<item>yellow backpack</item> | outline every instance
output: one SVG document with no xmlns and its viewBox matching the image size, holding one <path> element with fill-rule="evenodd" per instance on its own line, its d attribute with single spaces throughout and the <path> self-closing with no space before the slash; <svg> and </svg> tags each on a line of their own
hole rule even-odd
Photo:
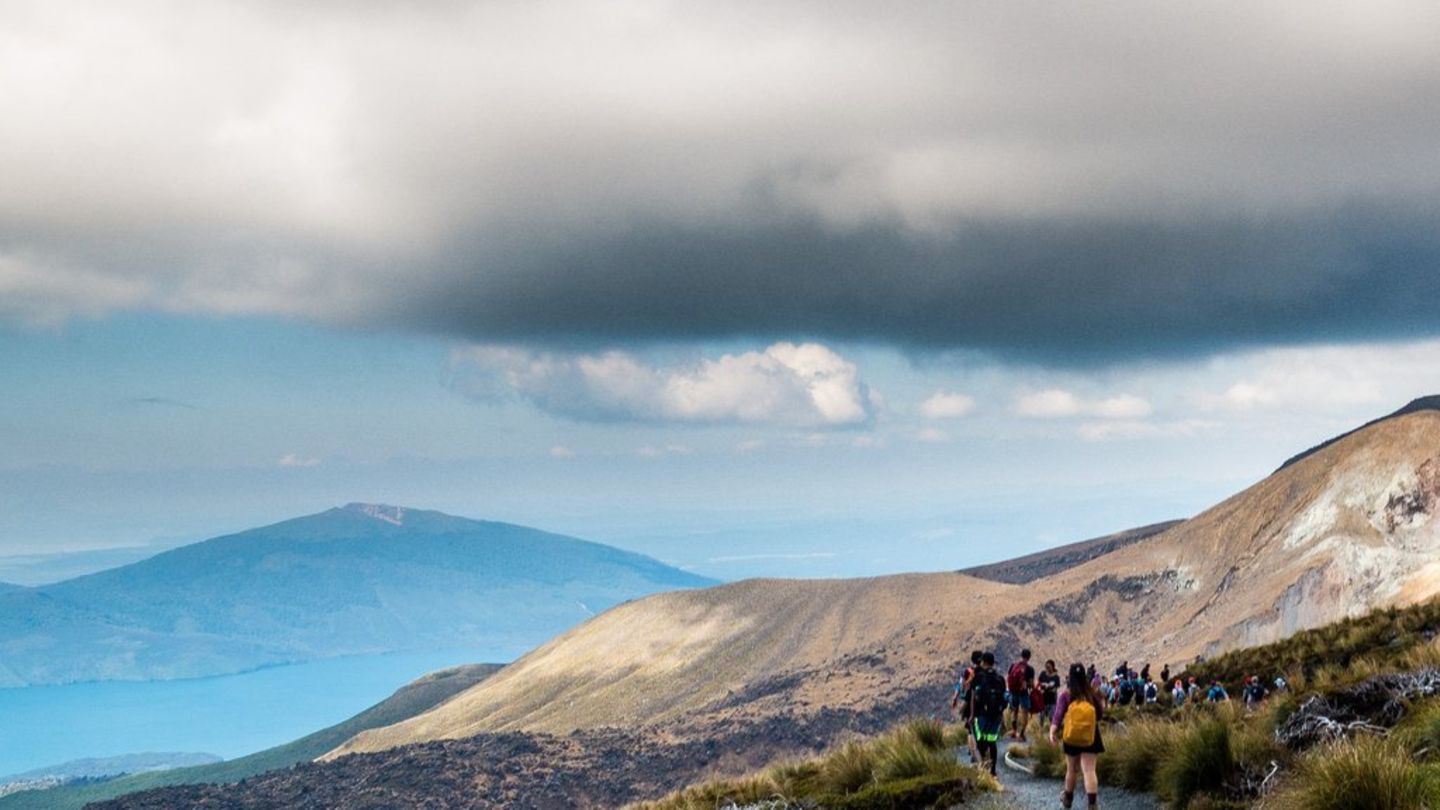
<svg viewBox="0 0 1440 810">
<path fill-rule="evenodd" d="M 1094 745 L 1098 719 L 1095 706 L 1089 700 L 1077 699 L 1070 702 L 1063 720 L 1062 738 L 1063 744 L 1083 748 Z"/>
</svg>

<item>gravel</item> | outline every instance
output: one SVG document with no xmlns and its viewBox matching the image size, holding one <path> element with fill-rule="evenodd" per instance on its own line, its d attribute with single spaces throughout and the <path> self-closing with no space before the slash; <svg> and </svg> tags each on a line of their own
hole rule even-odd
<svg viewBox="0 0 1440 810">
<path fill-rule="evenodd" d="M 1058 780 L 1039 778 L 1005 767 L 1002 763 L 998 775 L 1004 790 L 998 794 L 988 794 L 966 807 L 981 810 L 1054 810 L 1061 807 L 1060 796 L 1062 783 Z M 1114 788 L 1106 788 L 1102 783 L 1100 791 L 1100 807 L 1106 810 L 1159 810 L 1161 804 L 1152 796 Z M 1083 789 L 1076 798 L 1074 807 L 1082 810 L 1086 807 Z M 1002 758 L 1010 743 L 1003 739 L 1000 744 Z"/>
</svg>

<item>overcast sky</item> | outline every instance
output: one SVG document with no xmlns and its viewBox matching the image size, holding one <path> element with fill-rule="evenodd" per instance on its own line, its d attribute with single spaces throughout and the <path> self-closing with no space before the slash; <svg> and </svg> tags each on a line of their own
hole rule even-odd
<svg viewBox="0 0 1440 810">
<path fill-rule="evenodd" d="M 900 11 L 871 3 L 97 3 L 0 2 L 0 365 L 8 384 L 0 410 L 0 551 L 36 551 L 214 534 L 351 500 L 396 499 L 622 542 L 715 573 L 848 573 L 958 564 L 1200 509 L 1322 438 L 1440 389 L 1440 55 L 1440 7 L 1432 3 L 914 3 Z"/>
</svg>

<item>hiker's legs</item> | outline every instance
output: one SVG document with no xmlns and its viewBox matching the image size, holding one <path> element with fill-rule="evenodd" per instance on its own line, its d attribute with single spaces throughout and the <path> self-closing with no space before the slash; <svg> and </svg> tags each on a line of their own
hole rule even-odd
<svg viewBox="0 0 1440 810">
<path fill-rule="evenodd" d="M 1086 753 L 1079 756 L 1079 763 L 1083 771 L 1084 779 L 1084 783 L 1087 794 L 1092 795 L 1098 795 L 1098 777 L 1096 769 L 1097 755 L 1092 753 Z"/>
<path fill-rule="evenodd" d="M 1073 793 L 1075 789 L 1080 771 L 1081 771 L 1080 756 L 1076 755 L 1066 755 L 1066 772 L 1064 782 L 1064 788 L 1067 793 Z"/>
<path fill-rule="evenodd" d="M 981 753 L 982 761 L 982 765 L 988 768 L 991 774 L 996 774 L 996 762 L 998 754 L 998 747 L 997 742 L 989 740 L 981 740 L 978 745 Z"/>
<path fill-rule="evenodd" d="M 1027 735 L 1030 717 L 1029 711 L 1023 708 L 1018 710 L 1019 719 L 1018 726 L 1020 739 L 1024 740 Z"/>
</svg>

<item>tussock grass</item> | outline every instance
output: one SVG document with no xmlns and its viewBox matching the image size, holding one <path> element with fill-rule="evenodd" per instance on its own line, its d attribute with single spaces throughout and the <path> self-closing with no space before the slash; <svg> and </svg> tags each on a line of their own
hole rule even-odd
<svg viewBox="0 0 1440 810">
<path fill-rule="evenodd" d="M 1427 810 L 1440 804 L 1440 782 L 1432 769 L 1417 766 L 1404 746 L 1397 741 L 1364 736 L 1352 740 L 1328 745 L 1309 752 L 1301 759 L 1297 771 L 1282 790 L 1268 800 L 1266 806 L 1275 810 Z"/>
<path fill-rule="evenodd" d="M 1251 674 L 1271 677 L 1284 672 L 1294 689 L 1328 690 L 1381 672 L 1440 665 L 1440 599 L 1401 608 L 1380 608 L 1366 615 L 1299 632 L 1285 639 L 1270 644 L 1232 651 L 1189 667 L 1184 676 L 1195 676 L 1204 682 L 1214 678 L 1230 685 Z"/>
<path fill-rule="evenodd" d="M 1162 799 L 1178 808 L 1186 808 L 1194 798 L 1207 791 L 1222 788 L 1235 769 L 1235 761 L 1231 745 L 1231 726 L 1218 716 L 1198 720 L 1176 738 L 1174 747 L 1160 764 L 1154 776 L 1155 791 Z"/>
<path fill-rule="evenodd" d="M 1184 733 L 1185 725 L 1161 721 L 1134 721 L 1122 732 L 1110 732 L 1106 739 L 1107 755 L 1097 759 L 1097 770 L 1104 784 L 1123 786 L 1135 790 L 1149 792 L 1155 790 L 1155 776 L 1161 765 L 1172 754 Z"/>
<path fill-rule="evenodd" d="M 727 807 L 810 806 L 856 810 L 898 810 L 905 808 L 954 805 L 978 790 L 994 790 L 999 787 L 989 775 L 958 762 L 955 743 L 963 744 L 964 737 L 932 720 L 914 720 L 903 723 L 877 739 L 848 741 L 816 759 L 775 764 L 759 774 L 739 779 L 713 780 L 678 791 L 656 801 L 631 805 L 632 810 L 714 810 Z"/>
</svg>

